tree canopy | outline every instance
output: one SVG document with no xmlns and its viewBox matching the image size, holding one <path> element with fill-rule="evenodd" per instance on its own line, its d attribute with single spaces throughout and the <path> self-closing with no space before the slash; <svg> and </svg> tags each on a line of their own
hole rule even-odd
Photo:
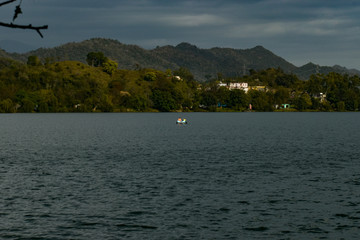
<svg viewBox="0 0 360 240">
<path fill-rule="evenodd" d="M 161 70 L 140 68 L 135 70 L 118 69 L 115 61 L 108 59 L 103 53 L 88 53 L 88 65 L 75 61 L 48 61 L 35 56 L 29 56 L 27 62 L 23 63 L 0 57 L 0 112 L 6 113 L 21 112 L 87 112 L 156 111 L 262 111 L 358 111 L 360 99 L 360 80 L 358 76 L 341 75 L 336 73 L 312 75 L 309 80 L 303 81 L 291 74 L 286 74 L 280 69 L 269 69 L 258 71 L 251 71 L 251 75 L 230 79 L 220 79 L 224 84 L 220 85 L 219 78 L 213 79 L 205 83 L 197 82 L 189 70 L 185 68 Z M 237 89 L 229 89 L 229 83 L 242 82 L 248 84 L 248 91 Z"/>
</svg>

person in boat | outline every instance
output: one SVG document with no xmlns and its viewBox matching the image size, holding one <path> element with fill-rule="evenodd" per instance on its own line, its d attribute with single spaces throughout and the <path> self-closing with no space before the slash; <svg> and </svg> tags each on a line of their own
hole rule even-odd
<svg viewBox="0 0 360 240">
<path fill-rule="evenodd" d="M 183 122 L 186 123 L 186 119 L 184 117 Z"/>
<path fill-rule="evenodd" d="M 182 122 L 182 120 L 180 116 L 177 121 L 180 122 Z"/>
</svg>

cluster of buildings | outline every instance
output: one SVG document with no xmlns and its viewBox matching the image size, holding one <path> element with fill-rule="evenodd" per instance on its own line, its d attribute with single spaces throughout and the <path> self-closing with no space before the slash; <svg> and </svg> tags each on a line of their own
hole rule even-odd
<svg viewBox="0 0 360 240">
<path fill-rule="evenodd" d="M 239 90 L 243 90 L 246 94 L 249 90 L 266 91 L 267 91 L 266 86 L 249 86 L 248 83 L 244 82 L 226 83 L 220 82 L 219 84 L 218 82 L 218 87 L 225 87 L 230 90 L 235 90 L 235 89 Z M 318 94 L 312 95 L 313 98 L 319 99 L 321 103 L 325 102 L 326 100 L 326 94 L 324 93 L 320 93 Z M 292 105 L 285 103 L 280 105 L 274 105 L 275 109 L 290 109 Z M 294 98 L 294 96 L 295 92 L 293 92 L 291 97 Z M 250 111 L 251 109 L 251 104 L 249 107 Z"/>
<path fill-rule="evenodd" d="M 220 87 L 225 87 L 229 89 L 229 90 L 233 90 L 237 89 L 238 90 L 242 90 L 246 93 L 250 90 L 266 91 L 266 87 L 264 86 L 249 86 L 248 83 L 244 82 L 234 83 L 223 83 L 221 82 L 217 85 Z"/>
</svg>

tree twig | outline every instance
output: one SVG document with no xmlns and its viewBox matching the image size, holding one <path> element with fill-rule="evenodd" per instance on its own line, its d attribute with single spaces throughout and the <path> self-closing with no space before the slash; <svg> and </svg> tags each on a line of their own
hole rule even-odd
<svg viewBox="0 0 360 240">
<path fill-rule="evenodd" d="M 40 30 L 47 29 L 48 29 L 48 25 L 40 26 L 32 26 L 32 24 L 26 25 L 21 25 L 10 23 L 11 24 L 0 22 L 0 26 L 12 28 L 27 29 L 29 29 L 37 31 L 37 32 L 43 39 L 43 36 L 41 32 L 40 31 Z"/>
<path fill-rule="evenodd" d="M 17 24 L 0 22 L 0 26 L 11 28 L 28 29 L 35 30 L 43 39 L 43 36 L 40 30 L 47 29 L 48 29 L 48 25 L 38 26 L 32 26 L 32 24 L 26 25 L 21 25 Z M 16 6 L 14 14 L 13 21 L 17 18 L 18 14 L 21 14 L 22 12 L 20 6 L 22 2 L 22 0 L 21 0 L 19 5 L 17 6 Z M 1 3 L 0 2 L 0 7 L 13 2 L 18 1 L 16 0 L 8 0 Z"/>
<path fill-rule="evenodd" d="M 1 6 L 17 1 L 15 0 L 10 0 L 6 1 L 2 3 L 0 3 L 0 8 Z"/>
</svg>

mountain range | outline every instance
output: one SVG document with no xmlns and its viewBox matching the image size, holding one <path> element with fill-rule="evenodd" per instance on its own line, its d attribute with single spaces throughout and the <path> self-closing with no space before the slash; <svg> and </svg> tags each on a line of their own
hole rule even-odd
<svg viewBox="0 0 360 240">
<path fill-rule="evenodd" d="M 214 78 L 220 73 L 224 77 L 240 77 L 244 75 L 249 74 L 249 70 L 261 70 L 269 68 L 280 68 L 285 72 L 297 75 L 299 79 L 306 80 L 313 74 L 335 72 L 343 74 L 355 75 L 360 75 L 360 71 L 353 69 L 349 69 L 336 65 L 331 67 L 327 66 L 320 66 L 311 62 L 301 67 L 297 67 L 289 62 L 261 46 L 257 46 L 250 49 L 239 49 L 215 47 L 210 49 L 202 49 L 189 43 L 181 43 L 176 46 L 172 46 L 168 45 L 148 50 L 135 45 L 123 44 L 116 40 L 100 38 L 94 38 L 85 41 L 68 43 L 54 48 L 42 48 L 21 54 L 17 53 L 8 53 L 0 48 L 0 57 L 5 57 L 24 62 L 27 61 L 28 56 L 35 55 L 42 59 L 51 59 L 59 61 L 69 60 L 86 62 L 86 57 L 89 52 L 102 52 L 109 58 L 118 62 L 119 69 L 151 68 L 162 70 L 170 69 L 176 70 L 181 67 L 185 67 L 194 75 L 196 80 L 203 81 Z"/>
</svg>

